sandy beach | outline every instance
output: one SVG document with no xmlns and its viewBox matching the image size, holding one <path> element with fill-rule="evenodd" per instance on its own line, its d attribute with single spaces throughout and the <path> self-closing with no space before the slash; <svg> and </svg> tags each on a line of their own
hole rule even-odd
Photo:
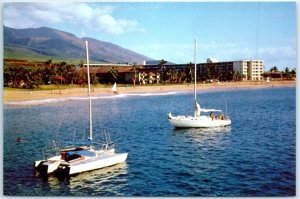
<svg viewBox="0 0 300 199">
<path fill-rule="evenodd" d="M 21 101 L 25 101 L 47 99 L 52 99 L 74 97 L 82 97 L 87 96 L 87 88 L 77 88 L 60 89 L 52 90 L 33 90 L 33 91 L 17 89 L 4 89 L 3 95 L 4 103 L 8 102 Z M 203 90 L 207 89 L 211 90 L 216 89 L 224 89 L 247 88 L 254 88 L 277 87 L 292 86 L 296 86 L 296 81 L 273 81 L 271 82 L 227 82 L 221 83 L 199 84 L 197 86 L 197 90 Z M 144 86 L 138 85 L 136 86 L 118 87 L 118 91 L 120 94 L 145 93 L 162 93 L 173 92 L 192 91 L 193 87 L 193 84 L 182 84 L 180 85 L 170 85 L 148 86 Z M 92 95 L 95 96 L 108 95 L 112 95 L 112 91 L 111 88 L 92 88 Z"/>
</svg>

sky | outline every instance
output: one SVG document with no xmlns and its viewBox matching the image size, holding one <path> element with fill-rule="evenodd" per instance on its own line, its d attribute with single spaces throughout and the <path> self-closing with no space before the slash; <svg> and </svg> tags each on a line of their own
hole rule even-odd
<svg viewBox="0 0 300 199">
<path fill-rule="evenodd" d="M 163 59 L 174 63 L 183 64 L 193 62 L 194 38 L 198 41 L 197 62 L 206 62 L 206 58 L 214 58 L 220 61 L 229 61 L 253 59 L 265 60 L 265 71 L 276 65 L 280 71 L 287 67 L 291 69 L 296 68 L 296 2 L 188 2 L 100 2 L 75 2 L 49 1 L 40 3 L 18 2 L 7 2 L 3 4 L 3 25 L 13 28 L 26 28 L 49 27 L 72 33 L 78 37 L 90 37 L 103 41 L 110 42 L 157 60 Z"/>
</svg>

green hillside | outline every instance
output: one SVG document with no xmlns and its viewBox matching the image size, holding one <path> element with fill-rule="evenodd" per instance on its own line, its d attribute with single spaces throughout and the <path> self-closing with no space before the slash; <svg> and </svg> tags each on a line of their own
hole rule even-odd
<svg viewBox="0 0 300 199">
<path fill-rule="evenodd" d="M 46 60 L 72 62 L 77 62 L 80 60 L 85 59 L 85 41 L 89 41 L 89 57 L 92 62 L 97 63 L 142 63 L 146 60 L 152 60 L 150 58 L 119 46 L 109 42 L 106 42 L 91 38 L 79 38 L 72 34 L 62 31 L 45 27 L 38 28 L 18 29 L 9 28 L 4 26 L 3 37 L 4 35 L 4 58 L 9 59 L 22 59 L 30 61 L 42 60 Z"/>
<path fill-rule="evenodd" d="M 50 60 L 50 59 L 54 62 L 59 62 L 63 61 L 67 62 L 78 63 L 80 62 L 80 59 L 74 58 L 62 58 L 50 56 L 42 55 L 32 50 L 20 47 L 12 46 L 5 46 L 4 49 L 4 54 L 3 58 L 6 59 L 14 59 L 32 61 L 43 61 Z"/>
</svg>

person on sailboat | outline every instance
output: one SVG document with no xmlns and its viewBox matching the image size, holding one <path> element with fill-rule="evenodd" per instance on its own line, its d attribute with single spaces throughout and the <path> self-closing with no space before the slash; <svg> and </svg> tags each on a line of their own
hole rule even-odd
<svg viewBox="0 0 300 199">
<path fill-rule="evenodd" d="M 220 114 L 219 117 L 221 120 L 224 120 L 225 118 L 224 114 Z"/>
<path fill-rule="evenodd" d="M 214 117 L 214 113 L 212 111 L 209 115 L 212 119 L 213 121 Z"/>
<path fill-rule="evenodd" d="M 92 144 L 92 140 L 89 138 L 88 138 L 85 144 L 86 144 L 86 146 L 90 147 Z"/>
</svg>

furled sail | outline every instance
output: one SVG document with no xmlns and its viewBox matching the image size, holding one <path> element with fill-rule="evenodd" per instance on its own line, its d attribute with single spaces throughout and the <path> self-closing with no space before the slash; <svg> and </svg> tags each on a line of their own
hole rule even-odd
<svg viewBox="0 0 300 199">
<path fill-rule="evenodd" d="M 197 101 L 195 101 L 195 116 L 198 117 L 200 116 L 201 109 L 199 103 L 198 105 Z"/>
</svg>

